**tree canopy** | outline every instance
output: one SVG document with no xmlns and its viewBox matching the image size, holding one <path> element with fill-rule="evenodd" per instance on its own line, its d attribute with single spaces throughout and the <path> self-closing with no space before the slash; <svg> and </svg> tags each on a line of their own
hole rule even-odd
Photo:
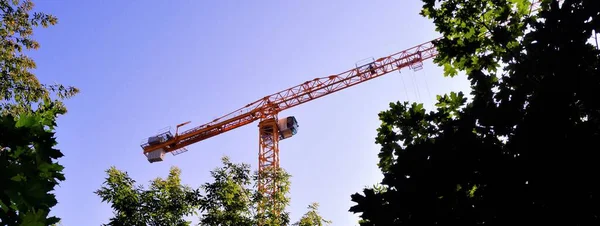
<svg viewBox="0 0 600 226">
<path fill-rule="evenodd" d="M 56 141 L 54 129 L 56 125 L 55 121 L 61 110 L 50 104 L 33 112 L 23 113 L 15 117 L 9 114 L 0 117 L 0 191 L 0 222 L 4 225 L 49 225 L 59 222 L 59 217 L 48 217 L 51 207 L 57 204 L 55 195 L 51 193 L 59 182 L 66 179 L 62 173 L 63 166 L 54 161 L 63 156 L 60 150 L 55 149 Z"/>
<path fill-rule="evenodd" d="M 234 163 L 226 156 L 221 159 L 222 165 L 209 172 L 213 180 L 202 184 L 197 190 L 182 184 L 179 178 L 180 170 L 176 167 L 172 167 L 168 178 L 164 180 L 159 178 L 151 182 L 149 188 L 145 189 L 128 176 L 128 174 L 113 167 L 107 170 L 108 175 L 103 186 L 95 192 L 103 201 L 111 204 L 114 214 L 107 225 L 188 225 L 191 223 L 183 219 L 187 216 L 199 214 L 199 225 L 212 226 L 256 226 L 259 222 L 264 226 L 278 226 L 290 224 L 289 213 L 285 210 L 289 205 L 289 181 L 290 175 L 281 168 L 275 173 L 278 178 L 279 184 L 278 192 L 274 196 L 274 204 L 264 210 L 263 215 L 257 212 L 259 202 L 265 198 L 259 193 L 256 185 L 258 172 L 251 173 L 250 165 L 245 163 Z M 313 204 L 309 208 L 309 212 L 294 225 L 312 225 L 319 226 L 324 225 L 316 222 L 330 222 L 325 220 L 318 214 L 317 205 Z"/>
<path fill-rule="evenodd" d="M 600 50 L 589 41 L 600 28 L 600 1 L 588 0 L 542 1 L 539 11 L 532 11 L 528 0 L 424 0 L 422 15 L 432 19 L 437 29 L 444 36 L 435 43 L 439 54 L 433 61 L 443 67 L 445 76 L 456 76 L 460 71 L 466 74 L 471 83 L 471 99 L 459 92 L 439 96 L 435 111 L 426 112 L 421 104 L 402 102 L 391 103 L 390 108 L 378 114 L 381 121 L 376 143 L 381 145 L 379 166 L 384 176 L 380 189 L 368 188 L 351 196 L 355 204 L 349 211 L 360 214 L 360 225 L 472 225 L 481 224 L 504 225 L 597 225 L 600 221 L 600 188 L 594 179 L 600 177 L 598 143 L 600 138 Z"/>
<path fill-rule="evenodd" d="M 41 12 L 30 12 L 34 7 L 34 3 L 30 0 L 0 0 L 0 8 L 2 19 L 0 26 L 0 107 L 2 114 L 16 114 L 27 111 L 38 104 L 54 100 L 56 107 L 66 109 L 59 100 L 71 97 L 80 91 L 76 88 L 59 84 L 42 84 L 30 70 L 37 68 L 33 58 L 28 57 L 25 52 L 38 49 L 41 45 L 32 37 L 34 28 L 41 26 L 46 27 L 57 24 L 58 20 L 55 16 Z"/>
<path fill-rule="evenodd" d="M 294 223 L 293 226 L 324 226 L 333 223 L 329 220 L 324 219 L 319 213 L 318 210 L 319 204 L 317 203 L 311 203 L 308 207 L 308 212 L 303 215 L 298 222 Z"/>
<path fill-rule="evenodd" d="M 181 184 L 180 175 L 181 171 L 176 167 L 171 167 L 168 177 L 165 179 L 157 178 L 152 181 L 147 189 L 135 184 L 135 180 L 131 179 L 127 173 L 112 167 L 106 171 L 108 175 L 103 186 L 95 192 L 105 202 L 111 203 L 114 214 L 107 225 L 172 225 L 190 225 L 190 222 L 185 220 L 184 217 L 195 214 L 195 211 L 200 204 L 200 198 L 199 191 Z"/>
<path fill-rule="evenodd" d="M 201 187 L 205 193 L 202 199 L 200 221 L 201 225 L 232 225 L 249 226 L 256 225 L 254 199 L 254 194 L 251 188 L 252 179 L 250 173 L 250 165 L 242 163 L 232 163 L 228 157 L 222 157 L 222 166 L 214 169 L 211 174 L 214 181 L 205 183 Z"/>
<path fill-rule="evenodd" d="M 276 193 L 272 196 L 274 200 L 269 200 L 261 194 L 257 188 L 258 172 L 253 172 L 251 175 L 250 165 L 243 163 L 232 163 L 226 155 L 222 160 L 223 165 L 211 171 L 211 175 L 214 179 L 214 181 L 203 184 L 202 189 L 205 195 L 202 200 L 200 210 L 201 210 L 200 225 L 213 226 L 242 226 L 246 225 L 251 226 L 257 225 L 270 226 L 290 225 L 291 220 L 286 209 L 289 205 L 290 200 L 289 191 L 291 185 L 290 180 L 291 175 L 281 168 L 273 171 L 265 171 L 263 176 L 269 174 L 276 179 L 278 188 Z M 318 205 L 315 203 L 309 206 L 309 211 L 297 222 L 292 225 L 308 225 L 321 226 L 320 220 L 324 222 L 330 222 L 322 219 L 317 210 Z M 258 206 L 260 202 L 268 203 L 263 213 L 258 213 Z"/>
<path fill-rule="evenodd" d="M 40 44 L 32 38 L 34 29 L 40 26 L 47 27 L 57 23 L 57 17 L 41 12 L 32 12 L 34 5 L 31 0 L 0 0 L 1 19 L 0 24 L 0 206 L 0 222 L 4 225 L 51 225 L 59 222 L 59 218 L 48 216 L 51 208 L 56 205 L 57 201 L 52 191 L 59 182 L 66 179 L 62 173 L 63 167 L 56 160 L 64 155 L 60 151 L 54 148 L 57 143 L 54 135 L 57 116 L 65 113 L 66 109 L 61 100 L 71 97 L 79 91 L 75 88 L 56 84 L 49 85 L 40 83 L 31 70 L 36 68 L 36 63 L 25 53 L 39 48 Z"/>
</svg>

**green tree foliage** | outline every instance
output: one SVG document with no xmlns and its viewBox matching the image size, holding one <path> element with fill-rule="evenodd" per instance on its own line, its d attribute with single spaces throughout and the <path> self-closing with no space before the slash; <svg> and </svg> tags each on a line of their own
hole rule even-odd
<svg viewBox="0 0 600 226">
<path fill-rule="evenodd" d="M 55 195 L 51 193 L 59 182 L 65 179 L 62 173 L 63 167 L 54 161 L 64 155 L 59 150 L 55 149 L 56 141 L 54 136 L 55 122 L 57 115 L 62 114 L 62 110 L 51 103 L 48 104 L 28 113 L 22 112 L 19 116 L 5 115 L 0 117 L 0 225 L 49 225 L 59 222 L 59 217 L 48 217 L 49 211 L 57 202 Z"/>
<path fill-rule="evenodd" d="M 434 61 L 443 66 L 446 75 L 453 76 L 459 71 L 465 71 L 471 83 L 473 100 L 468 101 L 462 93 L 439 96 L 436 111 L 426 112 L 420 104 L 391 103 L 389 109 L 378 114 L 382 123 L 375 142 L 381 145 L 379 166 L 384 177 L 380 184 L 384 189 L 368 188 L 351 196 L 356 205 L 349 210 L 361 216 L 361 225 L 555 225 L 600 225 L 600 188 L 595 179 L 600 177 L 598 143 L 600 135 L 600 51 L 587 41 L 600 29 L 600 1 L 586 0 L 543 1 L 539 13 L 530 12 L 529 2 L 522 0 L 424 0 L 423 15 L 434 20 L 437 30 L 444 36 L 436 43 L 439 55 Z"/>
<path fill-rule="evenodd" d="M 56 24 L 58 20 L 54 16 L 40 12 L 30 12 L 34 6 L 32 0 L 0 0 L 1 21 L 0 26 L 0 110 L 3 114 L 12 113 L 10 114 L 26 113 L 31 109 L 33 104 L 40 103 L 42 104 L 53 99 L 53 95 L 59 99 L 69 98 L 79 91 L 73 87 L 68 87 L 58 84 L 46 85 L 48 84 L 41 84 L 31 70 L 36 68 L 35 62 L 24 53 L 40 48 L 40 44 L 32 38 L 33 33 L 33 29 L 40 26 L 45 27 Z M 56 101 L 55 107 L 66 110 L 60 101 Z"/>
<path fill-rule="evenodd" d="M 333 223 L 329 220 L 324 219 L 319 213 L 318 210 L 319 204 L 317 203 L 311 203 L 308 207 L 308 212 L 303 215 L 299 221 L 293 224 L 293 226 L 324 226 Z"/>
<path fill-rule="evenodd" d="M 31 70 L 36 68 L 36 64 L 26 53 L 40 47 L 39 43 L 32 39 L 34 28 L 41 26 L 46 27 L 58 23 L 55 16 L 39 12 L 30 13 L 34 6 L 31 0 L 0 0 L 0 127 L 0 224 L 5 225 L 52 225 L 60 220 L 56 217 L 48 217 L 49 210 L 58 202 L 52 192 L 59 181 L 66 179 L 62 173 L 63 166 L 55 161 L 63 155 L 60 151 L 53 148 L 56 143 L 54 136 L 55 121 L 57 116 L 67 111 L 61 100 L 72 96 L 79 91 L 73 87 L 66 87 L 59 84 L 49 85 L 41 84 Z"/>
<path fill-rule="evenodd" d="M 200 204 L 200 200 L 199 191 L 191 188 L 189 186 L 181 185 L 180 176 L 181 171 L 176 167 L 172 167 L 168 176 L 166 179 L 157 178 L 152 181 L 148 189 L 144 189 L 142 185 L 136 185 L 134 180 L 129 177 L 127 173 L 112 167 L 106 171 L 108 175 L 103 186 L 95 192 L 105 202 L 111 203 L 114 214 L 107 225 L 172 225 L 190 225 L 190 222 L 184 220 L 185 216 L 193 215 Z"/>
<path fill-rule="evenodd" d="M 289 206 L 290 200 L 289 193 L 291 184 L 290 179 L 291 175 L 282 168 L 274 169 L 268 168 L 261 172 L 255 172 L 254 175 L 255 181 L 258 182 L 258 177 L 261 173 L 263 178 L 274 178 L 277 184 L 271 183 L 266 184 L 267 190 L 271 190 L 276 185 L 275 193 L 269 198 L 263 195 L 257 190 L 254 191 L 255 196 L 255 205 L 259 205 L 259 203 L 266 203 L 264 210 L 264 213 L 257 213 L 256 218 L 260 225 L 269 226 L 289 225 L 290 221 L 289 213 L 285 209 Z M 254 187 L 257 188 L 258 184 L 256 183 Z"/>
<path fill-rule="evenodd" d="M 290 187 L 289 174 L 281 168 L 276 172 L 263 172 L 266 177 L 269 173 L 277 179 L 279 188 L 273 196 L 275 202 L 270 202 L 258 192 L 257 186 L 258 176 L 258 171 L 251 174 L 250 165 L 243 163 L 232 163 L 228 156 L 222 158 L 222 166 L 210 172 L 215 181 L 209 183 L 205 183 L 202 187 L 204 195 L 200 209 L 202 213 L 200 219 L 201 225 L 212 226 L 233 226 L 256 225 L 260 222 L 264 226 L 272 226 L 289 225 L 289 213 L 284 210 L 289 205 L 290 199 L 288 195 Z M 264 210 L 263 214 L 258 214 L 258 205 L 260 201 L 265 201 L 270 204 Z"/>
<path fill-rule="evenodd" d="M 255 212 L 253 193 L 251 188 L 252 179 L 250 175 L 250 165 L 242 163 L 238 164 L 232 163 L 228 157 L 222 157 L 222 166 L 211 171 L 211 175 L 215 180 L 210 183 L 206 183 L 200 187 L 204 192 L 200 208 L 202 213 L 200 219 L 200 225 L 212 226 L 227 225 L 251 226 L 256 225 L 254 216 Z"/>
<path fill-rule="evenodd" d="M 249 164 L 232 162 L 227 155 L 221 159 L 223 164 L 210 172 L 213 181 L 205 183 L 198 189 L 192 189 L 187 186 L 182 186 L 179 178 L 180 170 L 173 166 L 168 178 L 164 180 L 159 178 L 153 181 L 147 190 L 140 186 L 124 172 L 120 171 L 113 167 L 106 171 L 108 175 L 103 187 L 95 192 L 105 202 L 110 203 L 114 213 L 108 225 L 189 225 L 189 222 L 184 221 L 183 217 L 195 214 L 200 214 L 199 225 L 208 226 L 253 226 L 258 225 L 260 220 L 262 226 L 278 226 L 290 224 L 289 213 L 285 210 L 289 203 L 290 176 L 283 168 L 274 173 L 279 182 L 279 190 L 274 194 L 275 200 L 264 211 L 263 216 L 257 212 L 258 204 L 264 198 L 258 191 L 256 183 L 258 176 L 257 172 L 251 173 Z M 329 222 L 320 217 L 317 211 L 318 206 L 315 204 L 310 206 L 310 210 L 302 219 L 300 225 L 322 225 Z"/>
</svg>

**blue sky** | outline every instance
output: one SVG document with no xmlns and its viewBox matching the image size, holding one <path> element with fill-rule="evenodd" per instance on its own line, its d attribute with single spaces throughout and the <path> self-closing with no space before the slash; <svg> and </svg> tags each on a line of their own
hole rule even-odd
<svg viewBox="0 0 600 226">
<path fill-rule="evenodd" d="M 58 135 L 59 147 L 66 156 L 59 161 L 64 165 L 67 179 L 56 191 L 59 202 L 52 213 L 62 218 L 63 225 L 97 225 L 107 222 L 112 213 L 109 206 L 92 193 L 100 187 L 105 177 L 105 170 L 111 166 L 127 171 L 134 179 L 145 184 L 153 178 L 166 176 L 171 165 L 182 168 L 182 182 L 196 187 L 210 179 L 209 171 L 218 166 L 223 155 L 229 155 L 234 162 L 247 162 L 256 167 L 258 147 L 257 122 L 188 147 L 189 152 L 175 157 L 169 155 L 164 163 L 148 164 L 139 147 L 141 140 L 168 126 L 191 120 L 190 126 L 202 124 L 264 96 L 311 79 L 349 70 L 357 61 L 369 57 L 377 58 L 437 38 L 432 22 L 418 15 L 421 1 L 381 0 L 345 1 L 198 1 L 186 0 L 82 1 L 50 0 L 36 2 L 36 10 L 52 13 L 59 18 L 59 25 L 35 32 L 42 48 L 32 54 L 38 65 L 37 74 L 43 82 L 57 82 L 79 87 L 82 93 L 67 102 L 69 113 L 58 120 Z M 387 108 L 391 101 L 419 101 L 430 107 L 436 95 L 454 90 L 465 90 L 468 84 L 464 78 L 443 78 L 441 69 L 428 60 L 421 71 L 393 73 L 283 112 L 279 116 L 295 115 L 300 125 L 298 136 L 280 142 L 281 165 L 292 174 L 291 205 L 289 209 L 293 220 L 299 219 L 310 202 L 319 202 L 322 215 L 337 225 L 356 225 L 357 217 L 347 211 L 352 204 L 349 196 L 378 181 L 381 177 L 376 165 L 379 148 L 373 141 L 379 124 L 377 113 Z"/>
</svg>

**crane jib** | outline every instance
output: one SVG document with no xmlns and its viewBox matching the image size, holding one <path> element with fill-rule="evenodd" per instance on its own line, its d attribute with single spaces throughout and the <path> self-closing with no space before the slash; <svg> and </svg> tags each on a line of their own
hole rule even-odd
<svg viewBox="0 0 600 226">
<path fill-rule="evenodd" d="M 366 64 L 336 75 L 314 79 L 293 87 L 262 98 L 237 110 L 203 125 L 192 128 L 169 138 L 165 138 L 163 142 L 159 142 L 154 144 L 147 142 L 141 145 L 145 154 L 157 150 L 162 150 L 166 153 L 174 151 L 189 145 L 209 138 L 254 122 L 254 121 L 274 115 L 282 111 L 341 90 L 403 68 L 421 64 L 425 60 L 434 57 L 437 53 L 435 48 L 432 42 L 427 42 L 409 49 L 381 58 Z M 419 69 L 419 67 L 415 67 L 411 69 Z"/>
</svg>

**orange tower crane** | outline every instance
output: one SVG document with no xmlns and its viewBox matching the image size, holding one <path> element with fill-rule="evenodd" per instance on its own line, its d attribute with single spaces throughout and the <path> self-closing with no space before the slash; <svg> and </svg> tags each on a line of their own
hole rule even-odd
<svg viewBox="0 0 600 226">
<path fill-rule="evenodd" d="M 383 57 L 361 66 L 357 66 L 343 73 L 310 80 L 298 85 L 264 97 L 228 114 L 207 123 L 179 133 L 180 127 L 190 122 L 186 122 L 178 125 L 174 135 L 169 131 L 147 138 L 141 146 L 145 155 L 150 163 L 162 161 L 166 153 L 179 154 L 187 151 L 186 146 L 190 145 L 254 122 L 259 120 L 259 143 L 258 168 L 259 174 L 258 189 L 267 199 L 272 201 L 271 197 L 277 190 L 277 184 L 272 176 L 263 176 L 262 172 L 279 169 L 279 141 L 289 138 L 296 134 L 298 130 L 298 124 L 294 116 L 279 118 L 278 114 L 282 111 L 364 82 L 401 69 L 407 67 L 414 70 L 422 69 L 423 61 L 434 57 L 437 53 L 434 44 L 430 41 L 391 55 Z M 259 206 L 259 213 L 263 210 Z"/>
<path fill-rule="evenodd" d="M 150 163 L 163 161 L 166 152 L 175 155 L 185 152 L 187 146 L 254 122 L 259 120 L 259 142 L 258 169 L 259 173 L 258 190 L 272 203 L 272 196 L 277 190 L 277 185 L 273 175 L 265 176 L 261 173 L 279 169 L 279 141 L 291 137 L 298 132 L 298 124 L 294 115 L 278 119 L 278 114 L 282 111 L 364 82 L 407 67 L 415 71 L 422 69 L 423 61 L 437 56 L 437 51 L 432 42 L 430 41 L 397 53 L 383 57 L 363 65 L 338 74 L 314 79 L 276 93 L 266 96 L 230 113 L 216 119 L 210 122 L 179 133 L 179 128 L 190 121 L 177 125 L 174 136 L 170 131 L 163 132 L 144 140 L 141 146 L 145 155 Z M 530 7 L 530 12 L 539 9 L 539 1 L 534 1 Z M 265 203 L 261 203 L 259 207 L 259 214 L 263 212 Z"/>
</svg>

